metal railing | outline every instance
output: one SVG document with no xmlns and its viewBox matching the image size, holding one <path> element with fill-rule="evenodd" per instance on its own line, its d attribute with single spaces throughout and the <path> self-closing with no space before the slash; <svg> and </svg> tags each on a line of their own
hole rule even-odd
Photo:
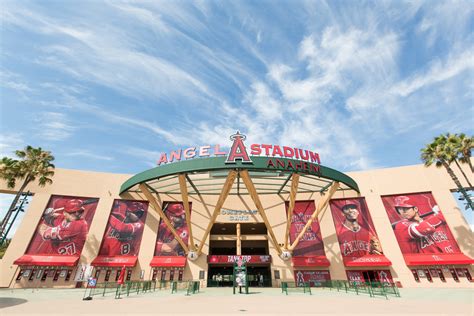
<svg viewBox="0 0 474 316">
<path fill-rule="evenodd" d="M 311 290 L 310 283 L 308 282 L 301 283 L 291 282 L 282 281 L 281 284 L 282 293 L 285 293 L 287 296 L 289 291 L 292 292 L 303 292 L 304 294 L 308 293 L 306 294 L 312 295 Z"/>
<path fill-rule="evenodd" d="M 387 300 L 389 295 L 390 296 L 400 297 L 400 293 L 395 283 L 369 282 L 358 282 L 343 280 L 333 280 L 329 281 L 325 281 L 319 282 L 317 287 L 323 288 L 334 289 L 338 291 L 344 291 L 347 293 L 351 292 L 358 294 L 367 294 L 371 297 L 380 296 L 384 296 Z"/>
<path fill-rule="evenodd" d="M 123 297 L 128 297 L 131 295 L 135 295 L 158 291 L 170 290 L 172 294 L 182 292 L 186 295 L 192 295 L 200 292 L 200 281 L 128 281 L 123 284 L 119 284 L 116 282 L 108 282 L 98 283 L 93 287 L 87 287 L 82 300 L 90 300 L 95 296 L 100 296 L 104 297 L 110 295 L 110 296 L 114 295 L 117 300 Z"/>
</svg>

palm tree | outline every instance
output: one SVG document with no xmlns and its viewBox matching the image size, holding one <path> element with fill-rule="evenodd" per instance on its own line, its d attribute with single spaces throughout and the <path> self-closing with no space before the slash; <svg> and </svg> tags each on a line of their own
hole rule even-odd
<svg viewBox="0 0 474 316">
<path fill-rule="evenodd" d="M 9 220 L 13 212 L 20 197 L 29 183 L 38 180 L 39 186 L 44 186 L 52 183 L 51 177 L 54 175 L 54 171 L 55 166 L 51 163 L 54 159 L 54 158 L 49 151 L 43 151 L 41 147 L 36 148 L 28 146 L 23 150 L 19 150 L 15 151 L 16 156 L 20 158 L 19 160 L 12 159 L 7 157 L 3 157 L 0 162 L 0 178 L 6 181 L 8 188 L 14 189 L 17 180 L 24 179 L 10 207 L 0 225 L 0 237 L 7 237 L 2 235 L 4 234 Z"/>
<path fill-rule="evenodd" d="M 463 133 L 462 133 L 458 135 L 459 148 L 458 146 L 458 148 L 460 157 L 459 160 L 462 163 L 467 163 L 470 167 L 472 173 L 474 173 L 474 169 L 471 161 L 472 151 L 474 148 L 474 137 L 471 137 L 467 136 Z"/>
<path fill-rule="evenodd" d="M 436 137 L 432 143 L 428 144 L 425 148 L 421 149 L 421 159 L 427 167 L 433 164 L 437 167 L 444 167 L 456 185 L 459 191 L 464 197 L 469 207 L 474 210 L 473 204 L 469 196 L 464 189 L 458 178 L 454 172 L 451 168 L 449 164 L 452 158 L 452 150 L 447 142 L 447 137 L 443 135 Z"/>
<path fill-rule="evenodd" d="M 469 152 L 469 156 L 467 159 L 464 158 L 465 154 L 463 153 L 462 142 L 466 142 L 467 139 L 464 134 L 459 135 L 457 134 L 453 134 L 447 133 L 445 136 L 443 135 L 440 136 L 440 140 L 441 138 L 445 144 L 445 151 L 448 157 L 448 163 L 454 162 L 462 174 L 468 184 L 469 187 L 472 188 L 472 185 L 469 179 L 459 164 L 458 159 L 462 163 L 466 163 L 466 159 L 470 163 L 470 151 L 472 148 L 468 150 Z M 462 140 L 461 135 L 464 135 L 464 140 Z M 472 142 L 471 145 L 472 147 Z"/>
</svg>

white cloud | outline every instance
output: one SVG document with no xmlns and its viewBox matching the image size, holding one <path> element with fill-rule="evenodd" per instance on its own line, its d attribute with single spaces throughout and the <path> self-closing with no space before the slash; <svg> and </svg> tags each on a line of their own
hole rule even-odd
<svg viewBox="0 0 474 316">
<path fill-rule="evenodd" d="M 37 135 L 44 140 L 59 141 L 69 138 L 75 130 L 76 128 L 71 121 L 67 117 L 65 114 L 57 112 L 45 112 L 40 114 L 35 120 L 37 124 L 36 128 L 37 130 Z"/>
<path fill-rule="evenodd" d="M 100 155 L 89 151 L 87 150 L 74 150 L 76 151 L 71 151 L 64 154 L 64 156 L 77 157 L 83 157 L 91 159 L 98 160 L 110 161 L 114 160 L 114 158 L 109 156 Z"/>
<path fill-rule="evenodd" d="M 0 157 L 7 157 L 17 159 L 17 158 L 14 152 L 17 150 L 20 150 L 26 147 L 26 143 L 23 137 L 24 137 L 22 133 L 17 133 L 11 132 L 3 131 L 0 135 Z"/>
<path fill-rule="evenodd" d="M 110 130 L 118 126 L 130 135 L 136 132 L 151 144 L 167 143 L 177 147 L 206 144 L 229 144 L 228 136 L 239 130 L 248 135 L 248 142 L 282 144 L 317 150 L 329 165 L 350 170 L 376 167 L 385 163 L 378 153 L 381 145 L 399 135 L 415 131 L 417 137 L 424 132 L 435 133 L 441 129 L 461 129 L 467 125 L 466 102 L 472 101 L 472 32 L 466 30 L 472 14 L 472 4 L 464 2 L 443 3 L 401 2 L 336 7 L 330 2 L 308 2 L 264 8 L 246 3 L 179 2 L 107 1 L 105 6 L 97 5 L 92 14 L 66 14 L 42 4 L 23 5 L 19 2 L 8 2 L 1 15 L 6 27 L 17 28 L 40 41 L 34 41 L 33 67 L 48 69 L 58 80 L 28 82 L 19 77 L 7 81 L 11 89 L 35 94 L 34 102 L 50 113 L 65 110 L 64 116 L 40 117 L 43 139 L 65 138 L 81 131 L 66 120 L 73 113 L 93 117 L 97 126 Z M 138 148 L 134 143 L 128 156 L 155 155 L 160 153 Z M 75 152 L 76 156 L 93 158 L 94 150 Z M 447 46 L 438 45 L 441 39 L 451 44 Z M 99 155 L 95 159 L 108 160 Z M 144 158 L 146 164 L 154 163 Z"/>
<path fill-rule="evenodd" d="M 417 26 L 416 30 L 419 35 L 425 35 L 427 39 L 427 45 L 430 47 L 434 45 L 437 41 L 443 41 L 448 43 L 449 46 L 466 40 L 466 30 L 472 39 L 472 17 L 474 10 L 474 6 L 472 1 L 460 0 L 455 0 L 453 1 L 445 1 L 425 2 L 421 9 L 423 13 L 423 17 Z"/>
<path fill-rule="evenodd" d="M 137 97 L 157 98 L 179 94 L 187 98 L 197 98 L 201 97 L 218 98 L 199 78 L 170 61 L 138 50 L 134 39 L 121 29 L 111 25 L 106 30 L 89 23 L 87 30 L 80 26 L 82 22 L 69 21 L 67 27 L 65 23 L 29 10 L 13 6 L 6 9 L 5 23 L 11 23 L 29 30 L 47 35 L 66 36 L 67 46 L 54 44 L 43 48 L 45 54 L 37 57 L 37 64 L 48 66 L 60 71 L 66 72 L 81 80 L 91 81 L 118 91 L 125 95 Z M 128 10 L 132 7 L 127 6 Z"/>
<path fill-rule="evenodd" d="M 134 157 L 139 158 L 139 160 L 151 168 L 155 167 L 157 166 L 157 162 L 161 156 L 162 152 L 158 151 L 149 150 L 142 148 L 141 148 L 134 146 L 127 146 L 118 150 L 121 154 L 128 155 Z"/>
<path fill-rule="evenodd" d="M 404 97 L 424 87 L 448 80 L 462 73 L 462 72 L 472 70 L 474 67 L 474 62 L 473 49 L 470 48 L 465 51 L 454 56 L 451 56 L 445 61 L 436 60 L 429 68 L 425 74 L 418 74 L 408 79 L 395 84 L 389 93 L 390 93 Z"/>
</svg>

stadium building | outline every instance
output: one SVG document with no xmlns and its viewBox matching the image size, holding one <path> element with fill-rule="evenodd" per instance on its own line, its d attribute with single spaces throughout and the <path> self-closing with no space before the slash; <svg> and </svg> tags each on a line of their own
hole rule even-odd
<svg viewBox="0 0 474 316">
<path fill-rule="evenodd" d="M 125 280 L 200 280 L 203 286 L 232 286 L 233 265 L 237 262 L 246 263 L 249 286 L 279 287 L 282 281 L 309 282 L 313 287 L 330 280 L 389 282 L 405 287 L 470 287 L 474 251 L 472 233 L 452 194 L 454 187 L 445 170 L 418 165 L 357 172 L 343 173 L 324 166 L 317 153 L 305 149 L 265 144 L 245 144 L 245 136 L 238 133 L 231 136 L 231 149 L 225 152 L 220 145 L 193 147 L 173 151 L 158 157 L 158 167 L 133 175 L 56 169 L 52 186 L 27 188 L 33 196 L 25 216 L 0 264 L 0 287 L 21 288 L 53 287 L 60 288 L 82 287 L 87 279 L 94 278 L 99 282 L 115 282 L 123 270 Z M 6 183 L 0 182 L 0 192 L 15 193 L 6 187 Z"/>
</svg>

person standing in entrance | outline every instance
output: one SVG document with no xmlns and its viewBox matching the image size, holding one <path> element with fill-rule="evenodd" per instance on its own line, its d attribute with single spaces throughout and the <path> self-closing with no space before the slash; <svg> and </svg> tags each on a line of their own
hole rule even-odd
<svg viewBox="0 0 474 316">
<path fill-rule="evenodd" d="M 259 287 L 263 287 L 264 283 L 264 279 L 262 274 L 258 274 L 258 281 Z"/>
</svg>

